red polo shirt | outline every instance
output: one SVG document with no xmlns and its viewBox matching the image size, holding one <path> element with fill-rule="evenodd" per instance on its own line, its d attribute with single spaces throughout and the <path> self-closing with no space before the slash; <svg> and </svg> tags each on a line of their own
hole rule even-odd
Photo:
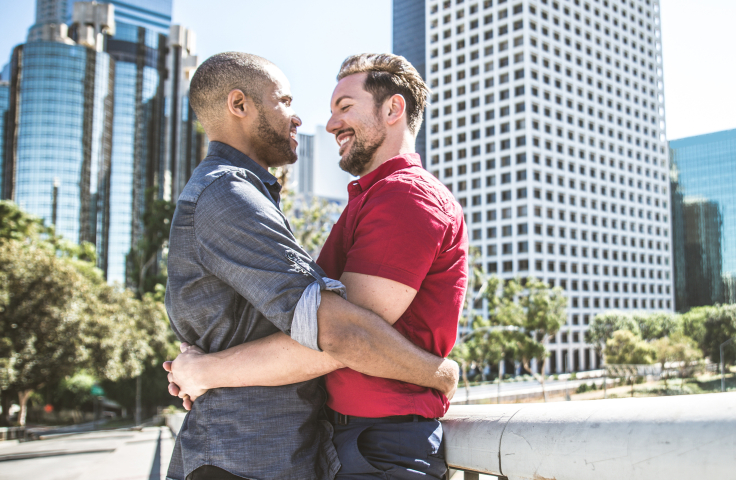
<svg viewBox="0 0 736 480">
<path fill-rule="evenodd" d="M 468 242 L 462 210 L 446 187 L 421 167 L 419 154 L 406 154 L 395 157 L 348 186 L 349 202 L 338 222 L 334 225 L 317 261 L 330 278 L 339 279 L 345 271 L 387 278 L 404 284 L 418 291 L 410 306 L 393 326 L 416 345 L 439 356 L 446 357 L 454 345 L 467 282 L 467 262 Z M 415 414 L 430 418 L 443 417 L 449 406 L 448 398 L 434 390 L 393 380 L 369 376 L 345 368 L 326 375 L 329 407 L 342 414 L 366 417 Z"/>
</svg>

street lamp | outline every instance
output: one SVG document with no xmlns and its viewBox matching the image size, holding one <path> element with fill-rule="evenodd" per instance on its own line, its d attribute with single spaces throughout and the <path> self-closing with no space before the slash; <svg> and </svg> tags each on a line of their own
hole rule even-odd
<svg viewBox="0 0 736 480">
<path fill-rule="evenodd" d="M 736 337 L 734 337 L 722 343 L 719 348 L 720 352 L 720 362 L 721 374 L 722 392 L 725 392 L 725 377 L 724 352 L 724 348 L 727 344 L 732 342 Z"/>
</svg>

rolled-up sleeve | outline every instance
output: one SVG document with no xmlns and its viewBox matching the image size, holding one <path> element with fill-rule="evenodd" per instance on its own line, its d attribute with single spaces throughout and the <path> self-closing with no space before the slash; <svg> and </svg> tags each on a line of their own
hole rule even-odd
<svg viewBox="0 0 736 480">
<path fill-rule="evenodd" d="M 228 172 L 211 184 L 200 196 L 194 214 L 194 233 L 201 262 L 215 276 L 229 285 L 279 329 L 307 347 L 317 348 L 317 320 L 316 315 L 322 289 L 339 290 L 315 263 L 296 241 L 283 214 L 248 177 L 244 172 Z M 294 337 L 295 320 L 298 334 Z"/>
<path fill-rule="evenodd" d="M 323 282 L 314 282 L 307 287 L 297 305 L 292 324 L 291 338 L 303 345 L 318 351 L 322 351 L 318 345 L 318 329 L 317 312 L 321 302 L 321 291 L 325 290 L 333 292 L 341 296 L 342 298 L 347 299 L 345 286 L 339 281 L 327 278 L 322 278 Z"/>
</svg>

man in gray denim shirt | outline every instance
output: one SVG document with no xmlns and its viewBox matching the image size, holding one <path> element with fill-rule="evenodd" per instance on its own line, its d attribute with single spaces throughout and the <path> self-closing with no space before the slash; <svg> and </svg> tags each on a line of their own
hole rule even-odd
<svg viewBox="0 0 736 480">
<path fill-rule="evenodd" d="M 378 316 L 345 301 L 345 288 L 338 282 L 327 278 L 295 239 L 279 207 L 280 186 L 266 168 L 296 162 L 296 128 L 302 123 L 292 110 L 289 84 L 281 71 L 267 60 L 251 55 L 233 52 L 213 56 L 200 66 L 191 81 L 190 102 L 211 141 L 207 158 L 199 165 L 178 200 L 170 235 L 166 304 L 172 326 L 179 339 L 212 354 L 255 339 L 287 337 L 315 351 L 314 366 L 304 365 L 304 382 L 277 387 L 220 388 L 211 390 L 193 402 L 176 441 L 167 478 L 181 480 L 233 478 L 315 480 L 332 479 L 340 466 L 331 439 L 331 426 L 320 416 L 325 396 L 319 380 L 310 372 L 346 366 L 366 374 L 405 381 L 451 393 L 457 382 L 457 365 L 418 349 Z"/>
</svg>

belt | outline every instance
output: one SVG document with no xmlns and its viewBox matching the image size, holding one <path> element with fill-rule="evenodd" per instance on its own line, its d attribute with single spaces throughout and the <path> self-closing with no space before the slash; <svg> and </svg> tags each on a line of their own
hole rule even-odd
<svg viewBox="0 0 736 480">
<path fill-rule="evenodd" d="M 330 422 L 336 425 L 347 425 L 351 423 L 395 423 L 418 422 L 434 421 L 434 418 L 428 418 L 415 414 L 390 416 L 373 418 L 369 417 L 362 417 L 342 414 L 327 407 L 325 409 L 328 418 Z"/>
</svg>

